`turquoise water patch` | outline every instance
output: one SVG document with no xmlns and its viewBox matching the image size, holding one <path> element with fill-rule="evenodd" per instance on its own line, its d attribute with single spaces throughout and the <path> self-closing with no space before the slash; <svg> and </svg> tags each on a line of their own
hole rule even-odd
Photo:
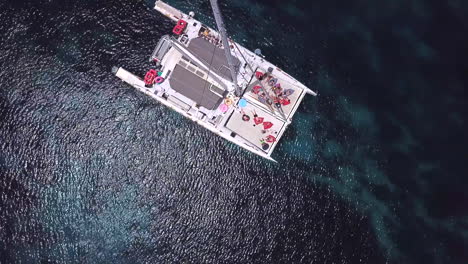
<svg viewBox="0 0 468 264">
<path fill-rule="evenodd" d="M 289 126 L 278 145 L 278 152 L 284 153 L 293 158 L 311 162 L 314 160 L 317 153 L 317 143 L 316 139 L 314 135 L 314 125 L 317 121 L 317 117 L 316 117 L 298 112 L 297 111 L 294 117 L 294 122 Z"/>
<path fill-rule="evenodd" d="M 348 122 L 357 130 L 361 133 L 364 133 L 369 136 L 375 136 L 379 131 L 378 124 L 375 119 L 375 115 L 367 107 L 353 103 L 348 99 L 342 96 L 337 99 L 337 105 L 341 108 L 339 114 L 340 114 L 338 118 L 342 121 Z"/>
<path fill-rule="evenodd" d="M 324 150 L 324 157 L 329 158 L 334 158 L 341 157 L 342 153 L 343 155 L 343 151 L 342 147 L 337 141 L 333 140 L 328 140 L 325 145 Z"/>
</svg>

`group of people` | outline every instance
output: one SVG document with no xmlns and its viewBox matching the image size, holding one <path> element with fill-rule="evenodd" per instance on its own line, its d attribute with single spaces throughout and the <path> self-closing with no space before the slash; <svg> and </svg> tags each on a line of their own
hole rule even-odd
<svg viewBox="0 0 468 264">
<path fill-rule="evenodd" d="M 206 29 L 199 34 L 202 38 L 203 38 L 216 46 L 220 48 L 223 48 L 223 44 L 221 39 L 211 34 L 210 33 L 208 29 Z"/>
<path fill-rule="evenodd" d="M 276 77 L 275 79 L 271 74 L 267 73 L 256 72 L 257 79 L 261 81 L 265 81 L 268 85 L 273 93 L 273 96 L 266 94 L 263 90 L 261 85 L 257 85 L 252 88 L 252 92 L 258 96 L 258 100 L 263 103 L 270 105 L 274 103 L 278 107 L 289 105 L 292 101 L 287 97 L 294 93 L 294 89 L 288 89 L 284 90 Z M 273 99 L 273 100 L 270 98 L 273 97 Z"/>
<path fill-rule="evenodd" d="M 263 117 L 258 116 L 258 114 L 254 111 L 252 111 L 253 119 L 253 126 L 262 125 L 264 126 L 261 130 L 262 134 L 266 134 L 269 133 L 269 135 L 268 135 L 260 140 L 263 149 L 266 150 L 270 147 L 268 143 L 273 143 L 276 141 L 276 137 L 270 134 L 276 134 L 278 133 L 276 131 L 272 131 L 273 123 L 268 121 L 265 121 Z M 250 115 L 246 114 L 241 108 L 242 117 L 242 121 L 248 122 L 251 120 Z"/>
</svg>

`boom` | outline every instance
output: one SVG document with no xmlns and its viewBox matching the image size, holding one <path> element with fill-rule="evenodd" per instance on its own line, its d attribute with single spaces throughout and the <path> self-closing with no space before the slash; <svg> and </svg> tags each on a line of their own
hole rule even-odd
<svg viewBox="0 0 468 264">
<path fill-rule="evenodd" d="M 235 86 L 236 96 L 240 96 L 241 92 L 240 88 L 237 83 L 237 75 L 236 71 L 230 51 L 230 47 L 227 36 L 227 32 L 225 27 L 218 4 L 217 0 L 210 0 L 211 5 L 217 26 L 219 32 L 221 36 L 224 47 L 225 55 L 226 56 L 231 75 L 232 80 Z"/>
</svg>

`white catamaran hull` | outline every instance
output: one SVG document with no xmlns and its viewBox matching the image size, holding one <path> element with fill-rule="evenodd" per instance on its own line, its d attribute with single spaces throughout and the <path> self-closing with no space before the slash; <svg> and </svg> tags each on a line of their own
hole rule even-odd
<svg viewBox="0 0 468 264">
<path fill-rule="evenodd" d="M 151 57 L 159 66 L 157 81 L 148 85 L 146 76 L 144 80 L 122 68 L 114 68 L 113 71 L 117 77 L 154 99 L 221 137 L 251 152 L 269 160 L 274 160 L 271 155 L 279 140 L 285 131 L 305 94 L 317 95 L 301 83 L 257 54 L 250 51 L 232 40 L 227 41 L 231 44 L 227 47 L 233 55 L 230 62 L 238 65 L 238 71 L 229 75 L 222 71 L 227 67 L 225 59 L 230 56 L 222 44 L 218 44 L 219 33 L 193 18 L 193 14 L 187 15 L 161 1 L 156 1 L 155 9 L 171 19 L 185 25 L 181 32 L 177 32 L 178 38 L 172 38 L 166 35 L 161 39 Z M 280 107 L 272 108 L 272 102 L 266 103 L 253 90 L 262 86 L 264 98 L 270 98 L 271 90 L 278 106 L 280 100 L 287 99 L 287 103 Z M 289 92 L 289 97 L 275 95 L 272 79 Z M 259 71 L 264 72 L 269 79 L 255 78 Z M 259 115 L 265 122 L 254 122 Z M 218 65 L 213 64 L 213 57 Z M 248 120 L 244 119 L 247 114 Z M 241 105 L 241 101 L 246 104 Z"/>
</svg>

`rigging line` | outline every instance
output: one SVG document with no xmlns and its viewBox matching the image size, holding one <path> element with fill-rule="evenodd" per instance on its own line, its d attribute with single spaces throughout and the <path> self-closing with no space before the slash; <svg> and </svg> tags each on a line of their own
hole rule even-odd
<svg viewBox="0 0 468 264">
<path fill-rule="evenodd" d="M 253 74 L 253 72 L 254 72 L 251 66 L 248 62 L 244 56 L 240 51 L 237 45 L 234 41 L 231 40 L 231 41 L 237 49 L 244 60 L 249 67 Z M 249 82 L 244 75 L 241 74 L 242 78 L 246 81 L 247 84 Z M 240 68 L 239 71 L 240 73 Z"/>
<path fill-rule="evenodd" d="M 247 64 L 247 65 L 253 73 L 254 70 L 253 69 L 247 60 L 244 55 L 240 50 L 238 46 L 234 41 L 233 43 L 234 45 L 238 51 L 241 55 L 244 60 Z M 292 86 L 297 87 L 297 86 L 293 84 L 289 81 L 282 79 L 281 78 L 281 82 L 285 82 L 291 85 Z"/>
<path fill-rule="evenodd" d="M 242 53 L 237 45 L 237 43 L 233 41 L 232 42 L 242 57 L 252 72 L 254 72 L 253 68 L 251 66 L 245 57 Z"/>
<path fill-rule="evenodd" d="M 234 84 L 236 97 L 237 96 L 239 96 L 240 92 L 237 81 L 237 75 L 234 64 L 231 54 L 229 42 L 227 35 L 227 31 L 225 27 L 224 23 L 219 6 L 217 0 L 210 0 L 210 2 L 218 30 L 218 32 L 224 44 L 224 51 L 226 58 L 230 71 L 233 84 Z"/>
<path fill-rule="evenodd" d="M 253 69 L 243 54 L 240 50 L 236 43 L 236 42 L 233 41 L 233 43 L 236 48 L 248 66 L 252 72 L 254 75 L 255 73 Z M 261 81 L 259 79 L 259 83 L 261 87 L 263 92 L 267 95 L 272 102 L 274 101 L 263 85 Z M 279 110 L 278 111 L 285 120 L 286 120 L 286 118 L 283 111 L 281 107 L 277 109 Z M 265 104 L 268 108 L 269 106 L 270 111 L 274 113 L 275 112 L 273 107 L 271 105 Z"/>
</svg>

